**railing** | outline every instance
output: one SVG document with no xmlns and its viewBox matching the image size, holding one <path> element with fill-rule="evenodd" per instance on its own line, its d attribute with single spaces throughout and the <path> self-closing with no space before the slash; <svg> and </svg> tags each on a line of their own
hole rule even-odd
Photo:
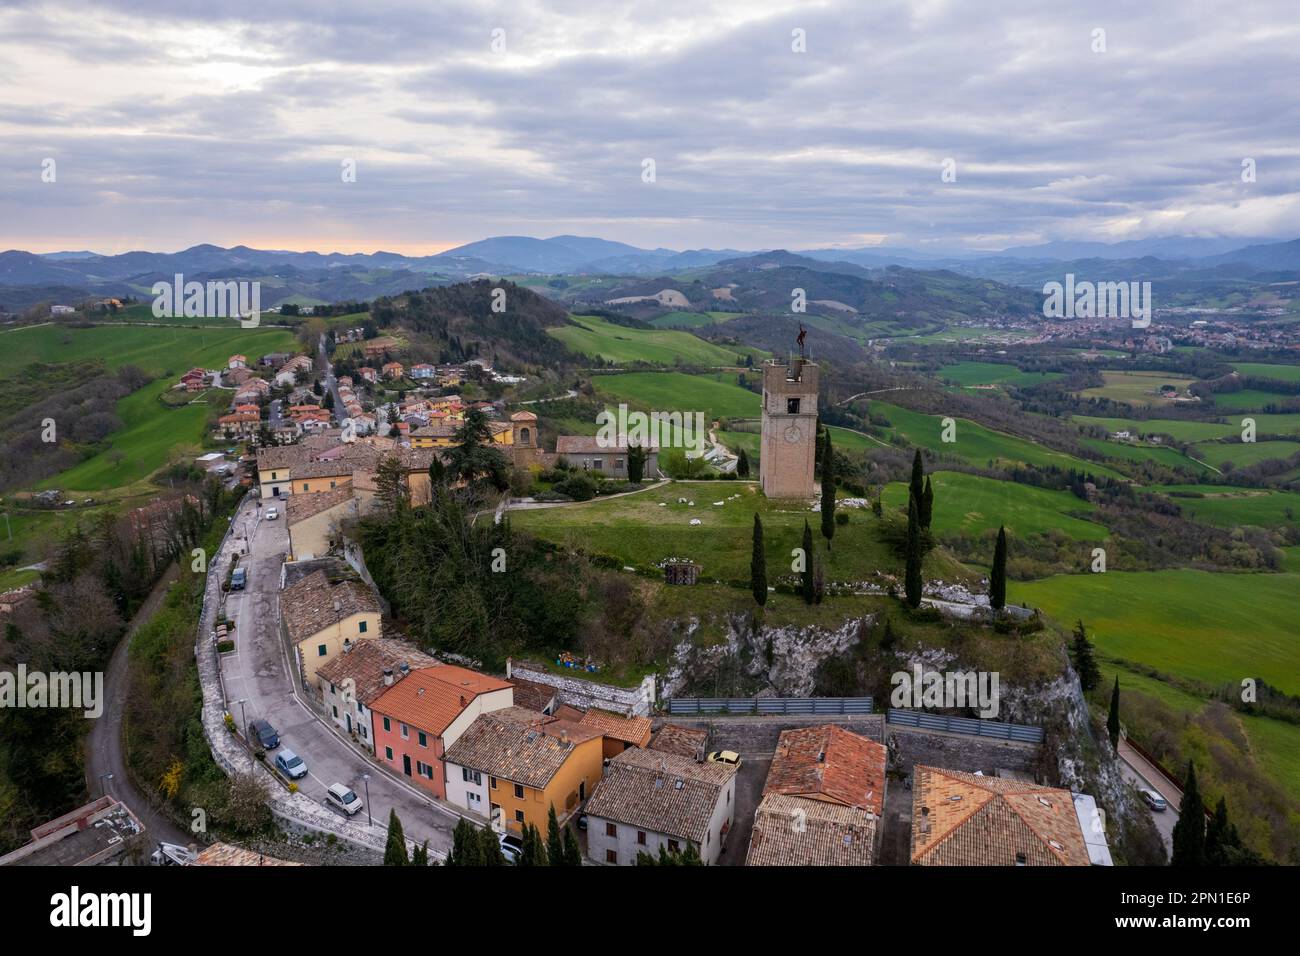
<svg viewBox="0 0 1300 956">
<path fill-rule="evenodd" d="M 885 715 L 888 724 L 988 738 L 1030 743 L 1041 743 L 1044 737 L 1044 730 L 1040 727 L 979 719 L 962 718 L 911 710 L 889 709 Z"/>
<path fill-rule="evenodd" d="M 715 714 L 748 715 L 863 715 L 873 713 L 873 699 L 869 697 L 825 697 L 807 698 L 749 697 L 743 698 L 674 698 L 667 701 L 668 714 L 681 716 Z"/>
</svg>

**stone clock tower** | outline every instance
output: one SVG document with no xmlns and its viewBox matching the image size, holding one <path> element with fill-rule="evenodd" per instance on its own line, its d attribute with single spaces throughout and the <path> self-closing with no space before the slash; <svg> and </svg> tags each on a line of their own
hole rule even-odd
<svg viewBox="0 0 1300 956">
<path fill-rule="evenodd" d="M 763 492 L 768 498 L 809 498 L 815 494 L 814 480 L 819 366 L 797 358 L 791 366 L 768 362 L 763 365 L 763 396 L 760 461 L 760 481 Z"/>
</svg>

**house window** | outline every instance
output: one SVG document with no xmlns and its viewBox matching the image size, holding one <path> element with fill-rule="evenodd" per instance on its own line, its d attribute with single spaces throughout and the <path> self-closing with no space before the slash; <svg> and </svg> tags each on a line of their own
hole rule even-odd
<svg viewBox="0 0 1300 956">
<path fill-rule="evenodd" d="M 787 401 L 787 414 L 799 414 L 800 410 L 800 398 L 789 398 Z"/>
<path fill-rule="evenodd" d="M 618 864 L 618 859 L 617 852 L 614 850 L 606 850 L 606 862 L 612 864 Z"/>
<path fill-rule="evenodd" d="M 391 762 L 394 758 L 393 751 L 391 747 L 385 747 L 385 755 L 387 760 Z"/>
<path fill-rule="evenodd" d="M 614 460 L 613 465 L 613 470 L 618 471 L 623 469 L 623 459 L 619 458 Z"/>
<path fill-rule="evenodd" d="M 359 633 L 366 633 L 368 629 L 368 622 L 362 620 L 359 624 Z"/>
<path fill-rule="evenodd" d="M 613 838 L 617 838 L 617 825 L 611 822 L 606 822 L 605 828 L 606 836 Z"/>
<path fill-rule="evenodd" d="M 302 492 L 307 492 L 309 487 L 308 483 L 304 482 L 302 488 Z"/>
<path fill-rule="evenodd" d="M 481 795 L 471 791 L 467 793 L 467 807 L 477 812 L 481 812 Z"/>
<path fill-rule="evenodd" d="M 327 655 L 327 644 L 319 644 L 318 647 L 318 656 L 322 657 Z"/>
<path fill-rule="evenodd" d="M 1026 854 L 1022 852 L 1018 852 L 1016 855 L 1016 866 L 1022 866 L 1026 865 Z"/>
<path fill-rule="evenodd" d="M 464 782 L 471 782 L 477 785 L 481 785 L 481 775 L 479 771 L 466 768 L 462 768 L 462 774 Z"/>
<path fill-rule="evenodd" d="M 637 843 L 643 846 L 647 845 L 647 834 L 643 831 L 638 831 L 637 836 Z"/>
<path fill-rule="evenodd" d="M 363 739 L 368 739 L 368 734 L 366 725 L 363 723 L 359 725 L 360 734 Z"/>
<path fill-rule="evenodd" d="M 432 766 L 419 761 L 417 761 L 417 773 L 427 779 L 432 780 L 433 774 L 433 770 Z"/>
<path fill-rule="evenodd" d="M 332 706 L 331 708 L 333 713 L 333 717 L 337 720 L 339 716 L 339 714 L 337 706 Z"/>
<path fill-rule="evenodd" d="M 330 692 L 332 696 L 337 693 L 336 687 L 331 681 L 330 686 Z"/>
<path fill-rule="evenodd" d="M 490 787 L 493 791 L 498 789 L 498 780 L 494 777 L 489 778 L 490 783 Z"/>
<path fill-rule="evenodd" d="M 524 789 L 522 785 L 516 784 L 514 786 L 514 796 L 518 799 L 524 799 Z"/>
<path fill-rule="evenodd" d="M 385 716 L 383 719 L 383 727 L 386 732 L 391 732 L 391 723 L 389 717 Z"/>
<path fill-rule="evenodd" d="M 332 480 L 331 480 L 329 484 L 329 487 L 332 491 L 336 486 L 336 482 Z"/>
<path fill-rule="evenodd" d="M 277 473 L 273 471 L 271 474 L 271 479 L 274 480 L 278 477 Z"/>
<path fill-rule="evenodd" d="M 423 732 L 418 732 L 418 740 L 419 746 L 423 747 L 427 747 L 427 735 Z"/>
<path fill-rule="evenodd" d="M 669 839 L 668 844 L 668 848 L 670 852 L 676 852 L 679 850 L 679 846 L 678 841 Z"/>
<path fill-rule="evenodd" d="M 524 811 L 520 810 L 515 810 L 515 822 L 522 824 L 525 822 Z"/>
<path fill-rule="evenodd" d="M 400 735 L 404 740 L 409 738 L 409 730 L 408 726 L 404 723 L 399 723 L 399 729 Z"/>
</svg>

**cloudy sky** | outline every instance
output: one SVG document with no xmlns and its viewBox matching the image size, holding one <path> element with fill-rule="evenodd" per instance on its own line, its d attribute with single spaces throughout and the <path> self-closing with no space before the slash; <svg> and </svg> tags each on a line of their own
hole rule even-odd
<svg viewBox="0 0 1300 956">
<path fill-rule="evenodd" d="M 644 246 L 737 248 L 887 245 L 929 249 L 990 248 L 1057 239 L 1113 240 L 1171 235 L 1296 237 L 1300 221 L 1300 24 L 1294 1 L 948 2 L 709 0 L 503 2 L 339 0 L 97 0 L 92 4 L 2 0 L 0 12 L 0 249 L 176 250 L 198 242 L 301 250 L 429 253 L 492 235 L 596 235 Z M 1241 182 L 1244 158 L 1255 160 L 1256 182 Z M 941 181 L 946 159 L 955 161 L 956 181 Z M 645 159 L 655 162 L 655 182 L 642 181 Z M 343 182 L 344 162 L 355 162 L 355 182 Z"/>
</svg>

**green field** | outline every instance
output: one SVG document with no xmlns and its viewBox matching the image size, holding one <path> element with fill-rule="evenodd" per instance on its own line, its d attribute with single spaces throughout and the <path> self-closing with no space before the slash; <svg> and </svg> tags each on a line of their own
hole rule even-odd
<svg viewBox="0 0 1300 956">
<path fill-rule="evenodd" d="M 1300 451 L 1300 442 L 1277 440 L 1248 443 L 1234 443 L 1204 442 L 1196 445 L 1194 451 L 1210 464 L 1217 468 L 1221 468 L 1224 462 L 1231 461 L 1235 467 L 1245 467 L 1259 462 L 1276 458 L 1285 458 Z"/>
<path fill-rule="evenodd" d="M 1287 382 L 1300 382 L 1300 365 L 1282 365 L 1259 363 L 1234 363 L 1234 369 L 1244 376 L 1267 378 Z"/>
<path fill-rule="evenodd" d="M 934 491 L 933 530 L 938 533 L 978 533 L 1004 525 L 1016 535 L 1025 536 L 1058 530 L 1079 541 L 1105 540 L 1109 533 L 1105 527 L 1074 515 L 1095 511 L 1096 505 L 1079 499 L 1069 492 L 1038 488 L 959 472 L 938 471 L 931 475 Z M 905 482 L 896 482 L 885 486 L 883 498 L 886 508 L 905 508 L 909 491 Z"/>
<path fill-rule="evenodd" d="M 737 318 L 744 313 L 726 312 L 696 312 L 675 311 L 649 319 L 647 323 L 659 328 L 695 328 L 706 327 L 721 323 Z"/>
<path fill-rule="evenodd" d="M 1300 693 L 1300 633 L 1296 628 L 1296 599 L 1300 592 L 1300 573 L 1231 573 L 1185 570 L 1147 572 L 1108 572 L 1100 574 L 1061 575 L 1034 582 L 1013 582 L 1008 586 L 1014 601 L 1041 608 L 1061 623 L 1083 619 L 1095 643 L 1103 653 L 1211 684 L 1235 683 L 1246 677 L 1259 677 L 1290 694 Z"/>
<path fill-rule="evenodd" d="M 1208 485 L 1163 486 L 1158 491 L 1169 496 L 1185 513 L 1204 523 L 1226 528 L 1248 525 L 1270 528 L 1282 527 L 1300 520 L 1300 492 L 1293 492 Z"/>
<path fill-rule="evenodd" d="M 1260 410 L 1272 405 L 1280 405 L 1287 401 L 1296 399 L 1297 396 L 1276 392 L 1253 389 L 1245 389 L 1234 392 L 1215 393 L 1213 406 L 1216 411 L 1223 413 Z"/>
<path fill-rule="evenodd" d="M 1196 380 L 1157 372 L 1105 371 L 1101 372 L 1104 382 L 1103 386 L 1082 390 L 1081 395 L 1086 398 L 1097 397 L 1132 405 L 1173 405 L 1174 400 L 1160 397 L 1157 390 L 1163 385 L 1173 385 L 1180 395 Z"/>
<path fill-rule="evenodd" d="M 748 348 L 724 348 L 705 341 L 686 331 L 670 329 L 644 329 L 625 327 L 595 316 L 576 315 L 571 317 L 575 324 L 548 329 L 547 333 L 578 353 L 618 363 L 641 362 L 671 366 L 677 364 L 716 366 L 733 366 L 739 355 L 753 355 L 756 359 L 765 358 L 767 353 Z"/>
<path fill-rule="evenodd" d="M 635 372 L 597 376 L 591 379 L 599 394 L 613 400 L 639 404 L 651 409 L 666 411 L 703 411 L 711 420 L 721 417 L 740 418 L 759 418 L 761 411 L 761 396 L 738 386 L 736 372 L 695 375 L 678 372 Z M 759 373 L 750 372 L 751 379 Z"/>
<path fill-rule="evenodd" d="M 634 495 L 543 509 L 511 511 L 511 527 L 522 528 L 569 547 L 610 556 L 628 566 L 646 570 L 668 557 L 690 558 L 701 564 L 703 578 L 725 581 L 747 581 L 749 577 L 754 512 L 762 514 L 769 580 L 791 573 L 791 550 L 800 544 L 805 519 L 811 523 L 819 551 L 824 547 L 816 511 L 798 509 L 797 503 L 768 501 L 753 482 L 718 481 L 710 482 L 673 482 Z M 852 510 L 849 524 L 837 527 L 826 566 L 827 581 L 862 581 L 878 569 L 897 570 L 900 562 L 876 534 L 877 519 L 868 511 Z M 937 550 L 927 562 L 927 574 L 955 581 L 969 576 L 960 566 Z M 689 520 L 698 518 L 703 524 L 691 527 Z M 695 504 L 678 504 L 680 496 Z"/>
<path fill-rule="evenodd" d="M 1219 438 L 1239 434 L 1241 429 L 1231 423 L 1223 424 L 1212 422 L 1195 422 L 1165 419 L 1137 420 L 1075 415 L 1072 420 L 1078 424 L 1103 427 L 1110 434 L 1126 430 L 1135 436 L 1154 434 L 1168 435 L 1180 441 L 1193 442 Z"/>
<path fill-rule="evenodd" d="M 1084 439 L 1080 442 L 1084 447 L 1106 456 L 1131 461 L 1152 461 L 1171 468 L 1187 470 L 1196 473 L 1208 473 L 1206 466 L 1172 448 L 1116 441 L 1109 441 L 1093 439 Z"/>
<path fill-rule="evenodd" d="M 230 354 L 241 353 L 253 358 L 270 351 L 294 351 L 294 335 L 286 330 L 210 330 L 96 326 L 87 329 L 46 326 L 3 333 L 0 339 L 0 374 L 13 375 L 32 362 L 65 362 L 99 357 L 112 369 L 131 363 L 160 378 L 116 403 L 116 412 L 123 422 L 123 428 L 107 437 L 111 447 L 40 484 L 44 488 L 61 488 L 74 497 L 83 492 L 97 492 L 136 483 L 167 463 L 179 448 L 200 448 L 209 412 L 206 403 L 167 408 L 157 398 L 175 384 L 176 378 L 191 367 L 224 367 Z"/>
<path fill-rule="evenodd" d="M 998 384 L 1025 387 L 1060 378 L 1063 373 L 1055 372 L 1024 372 L 1012 364 L 1007 364 L 971 361 L 964 361 L 943 368 L 937 373 L 940 378 L 965 386 Z"/>
<path fill-rule="evenodd" d="M 1007 461 L 1042 466 L 1055 466 L 1114 477 L 1121 477 L 1113 469 L 1044 447 L 1024 439 L 994 431 L 976 423 L 961 419 L 956 420 L 955 441 L 948 443 L 942 442 L 942 417 L 925 414 L 873 400 L 869 403 L 873 412 L 884 415 L 890 423 L 889 431 L 913 445 L 960 457 L 973 464 L 985 464 L 990 461 Z"/>
</svg>

